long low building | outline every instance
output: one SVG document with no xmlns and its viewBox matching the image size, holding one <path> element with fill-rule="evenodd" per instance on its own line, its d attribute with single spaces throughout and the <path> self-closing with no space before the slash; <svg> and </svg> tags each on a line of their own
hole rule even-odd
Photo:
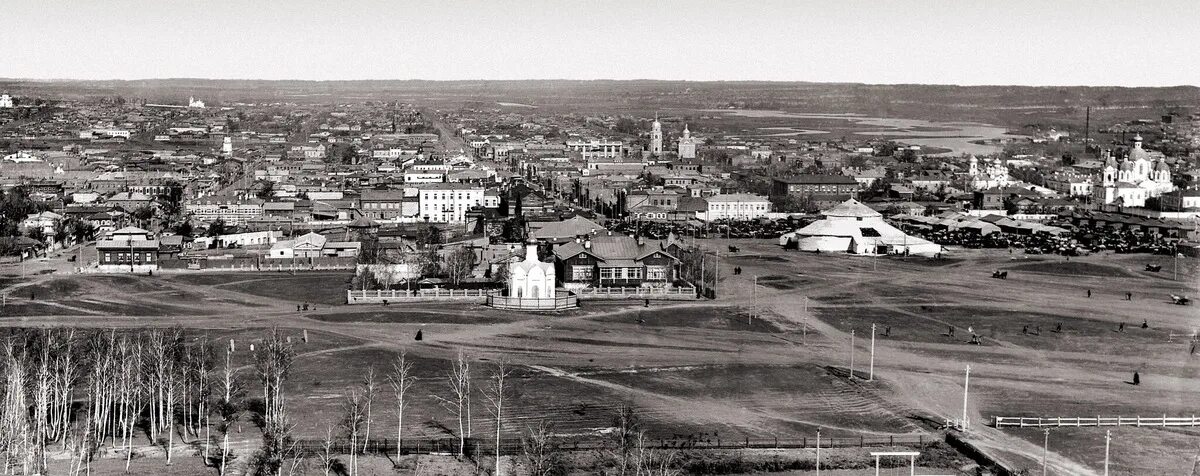
<svg viewBox="0 0 1200 476">
<path fill-rule="evenodd" d="M 843 252 L 868 255 L 887 254 L 900 254 L 926 256 L 933 256 L 942 253 L 942 246 L 924 239 L 906 234 L 883 220 L 882 214 L 853 199 L 849 199 L 833 208 L 823 211 L 821 219 L 793 232 L 781 235 L 779 243 L 786 248 L 794 247 L 802 251 L 823 252 Z"/>
</svg>

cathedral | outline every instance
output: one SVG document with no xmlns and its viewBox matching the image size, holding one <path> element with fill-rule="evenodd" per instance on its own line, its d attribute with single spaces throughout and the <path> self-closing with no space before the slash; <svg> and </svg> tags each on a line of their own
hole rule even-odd
<svg viewBox="0 0 1200 476">
<path fill-rule="evenodd" d="M 1170 168 L 1162 157 L 1152 161 L 1151 154 L 1142 147 L 1142 136 L 1134 137 L 1132 147 L 1125 159 L 1119 162 L 1111 155 L 1106 152 L 1107 158 L 1101 173 L 1100 185 L 1093 187 L 1093 200 L 1095 204 L 1133 207 L 1143 207 L 1148 198 L 1156 197 L 1175 190 L 1172 182 Z"/>
<path fill-rule="evenodd" d="M 1007 165 L 998 158 L 987 159 L 982 167 L 977 158 L 973 155 L 969 158 L 968 175 L 969 185 L 972 190 L 984 190 L 996 187 L 1005 187 L 1014 183 L 1015 181 L 1011 179 Z"/>
</svg>

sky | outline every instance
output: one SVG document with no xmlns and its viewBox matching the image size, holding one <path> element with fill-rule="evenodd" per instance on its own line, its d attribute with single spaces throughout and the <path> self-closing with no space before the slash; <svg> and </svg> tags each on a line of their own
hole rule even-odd
<svg viewBox="0 0 1200 476">
<path fill-rule="evenodd" d="M 598 79 L 755 80 L 896 84 L 1161 86 L 1200 85 L 1200 9 L 1195 0 L 1114 1 L 1110 0 L 739 0 L 642 0 L 638 1 L 524 0 L 5 0 L 0 3 L 0 77 L 46 79 L 122 79 L 177 78 L 342 80 L 365 79 Z"/>
</svg>

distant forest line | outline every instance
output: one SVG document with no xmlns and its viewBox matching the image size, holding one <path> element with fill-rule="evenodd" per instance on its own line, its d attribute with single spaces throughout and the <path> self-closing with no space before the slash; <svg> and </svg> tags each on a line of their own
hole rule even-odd
<svg viewBox="0 0 1200 476">
<path fill-rule="evenodd" d="M 537 105 L 540 113 L 631 114 L 725 108 L 768 109 L 809 112 L 864 114 L 869 116 L 985 122 L 1012 127 L 1041 122 L 1083 125 L 1085 108 L 1092 107 L 1093 124 L 1134 119 L 1158 119 L 1163 113 L 1190 114 L 1200 105 L 1200 88 L 1194 86 L 1150 87 L 894 85 L 794 82 L 705 82 L 641 80 L 528 80 L 482 81 L 372 80 L 342 81 L 166 79 L 141 80 L 61 81 L 0 80 L 0 90 L 17 96 L 74 100 L 117 95 L 132 100 L 178 103 L 193 95 L 213 106 L 243 102 L 286 102 L 304 104 L 375 101 L 397 101 L 437 108 L 500 108 L 496 101 Z"/>
</svg>

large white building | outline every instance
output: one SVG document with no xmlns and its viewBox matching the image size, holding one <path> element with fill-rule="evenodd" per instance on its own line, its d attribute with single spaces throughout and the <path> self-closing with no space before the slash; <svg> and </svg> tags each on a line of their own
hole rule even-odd
<svg viewBox="0 0 1200 476">
<path fill-rule="evenodd" d="M 188 201 L 185 205 L 185 213 L 191 216 L 195 220 L 206 223 L 210 223 L 219 219 L 228 225 L 236 225 L 245 223 L 251 219 L 263 216 L 263 201 L 255 198 L 243 199 L 226 196 L 209 196 Z"/>
<path fill-rule="evenodd" d="M 704 199 L 707 205 L 705 211 L 697 212 L 697 218 L 707 221 L 721 220 L 725 219 L 732 220 L 751 220 L 766 217 L 770 211 L 771 205 L 767 197 L 751 194 L 723 194 L 709 197 Z"/>
<path fill-rule="evenodd" d="M 654 122 L 653 121 L 650 142 L 650 151 L 651 155 L 657 157 L 662 155 L 663 149 L 663 138 L 662 127 L 656 115 Z"/>
<path fill-rule="evenodd" d="M 969 183 L 972 190 L 984 190 L 997 187 L 1006 187 L 1016 182 L 1010 176 L 1007 164 L 998 158 L 993 158 L 988 160 L 981 166 L 980 162 L 973 154 L 969 159 L 968 167 Z"/>
<path fill-rule="evenodd" d="M 466 213 L 473 207 L 484 205 L 484 188 L 460 183 L 435 183 L 417 185 L 418 190 L 419 216 L 422 220 L 433 222 L 450 223 L 461 223 L 466 221 Z"/>
<path fill-rule="evenodd" d="M 592 141 L 570 141 L 566 142 L 567 149 L 574 152 L 579 152 L 584 160 L 603 158 L 618 158 L 623 156 L 623 143 L 620 141 L 590 140 Z"/>
<path fill-rule="evenodd" d="M 1139 134 L 1133 138 L 1133 145 L 1125 159 L 1118 163 L 1112 155 L 1108 156 L 1101 174 L 1100 184 L 1092 188 L 1093 202 L 1100 205 L 1113 205 L 1129 207 L 1143 207 L 1148 198 L 1157 197 L 1175 190 L 1171 177 L 1170 168 L 1161 156 L 1156 162 L 1150 157 L 1150 153 L 1142 147 L 1142 138 Z"/>
<path fill-rule="evenodd" d="M 188 107 L 191 108 L 203 109 L 207 107 L 203 101 L 197 100 L 193 97 L 189 97 L 189 103 Z"/>
<path fill-rule="evenodd" d="M 782 235 L 778 243 L 786 248 L 793 247 L 801 251 L 824 252 L 842 252 L 858 254 L 907 254 L 927 256 L 933 256 L 942 252 L 941 246 L 924 239 L 908 235 L 883 220 L 882 214 L 853 199 L 849 200 L 822 212 L 823 218 L 796 231 Z"/>
<path fill-rule="evenodd" d="M 697 146 L 701 141 L 699 139 L 691 137 L 690 131 L 685 123 L 685 126 L 682 136 L 678 141 L 678 154 L 681 159 L 692 159 L 696 158 Z"/>
<path fill-rule="evenodd" d="M 0 95 L 0 108 L 13 108 L 14 104 L 13 100 L 11 96 L 7 94 L 2 94 L 4 95 Z"/>
</svg>

